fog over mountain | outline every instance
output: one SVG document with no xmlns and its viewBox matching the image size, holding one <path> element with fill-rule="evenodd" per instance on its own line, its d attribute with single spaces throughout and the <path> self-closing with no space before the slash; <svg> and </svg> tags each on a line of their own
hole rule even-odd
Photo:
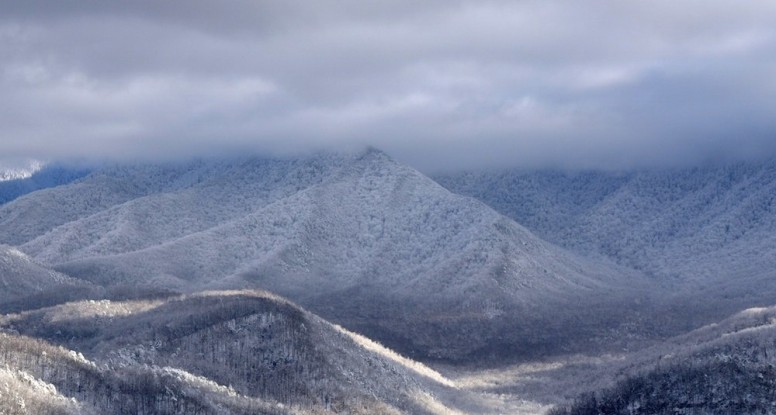
<svg viewBox="0 0 776 415">
<path fill-rule="evenodd" d="M 35 0 L 0 3 L 0 93 L 8 104 L 0 107 L 0 158 L 108 158 L 153 160 L 251 153 L 284 154 L 374 145 L 422 171 L 453 170 L 459 167 L 510 166 L 618 169 L 639 166 L 699 164 L 707 161 L 750 159 L 776 155 L 774 135 L 776 95 L 771 69 L 776 61 L 776 8 L 768 1 L 678 2 L 663 0 L 648 3 L 599 0 L 583 4 L 569 0 L 392 2 L 380 5 L 351 1 L 288 1 L 278 5 L 236 0 L 227 4 L 136 1 L 126 5 L 93 1 L 59 4 Z"/>
</svg>

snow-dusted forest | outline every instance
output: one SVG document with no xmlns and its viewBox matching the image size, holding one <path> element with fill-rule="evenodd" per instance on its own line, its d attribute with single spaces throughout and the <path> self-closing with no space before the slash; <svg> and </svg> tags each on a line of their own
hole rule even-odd
<svg viewBox="0 0 776 415">
<path fill-rule="evenodd" d="M 0 411 L 4 414 L 136 414 L 515 413 L 589 414 L 598 413 L 776 413 L 774 315 L 776 247 L 776 163 L 766 162 L 628 172 L 482 171 L 428 177 L 375 149 L 354 153 L 322 153 L 300 158 L 238 158 L 168 163 L 123 163 L 90 168 L 44 167 L 29 177 L 0 182 Z"/>
</svg>

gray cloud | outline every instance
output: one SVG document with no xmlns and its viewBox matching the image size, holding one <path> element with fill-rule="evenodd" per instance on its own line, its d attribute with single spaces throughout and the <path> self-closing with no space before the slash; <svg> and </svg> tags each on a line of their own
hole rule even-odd
<svg viewBox="0 0 776 415">
<path fill-rule="evenodd" d="M 30 0 L 0 4 L 0 155 L 11 157 L 171 158 L 250 151 L 282 153 L 323 148 L 374 145 L 424 170 L 501 165 L 617 168 L 657 164 L 675 164 L 776 155 L 776 5 L 766 1 L 533 1 L 312 1 L 258 2 L 254 1 L 120 2 L 93 1 L 57 2 Z"/>
</svg>

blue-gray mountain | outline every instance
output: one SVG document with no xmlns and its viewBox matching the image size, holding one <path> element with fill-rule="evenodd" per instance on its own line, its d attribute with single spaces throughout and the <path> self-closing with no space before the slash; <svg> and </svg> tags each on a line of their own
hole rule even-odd
<svg viewBox="0 0 776 415">
<path fill-rule="evenodd" d="M 295 160 L 255 159 L 163 165 L 137 165 L 106 168 L 72 184 L 40 191 L 0 207 L 0 241 L 14 245 L 46 266 L 104 287 L 127 285 L 191 292 L 206 289 L 262 288 L 284 295 L 317 313 L 415 356 L 456 359 L 504 354 L 523 356 L 614 342 L 621 327 L 632 327 L 649 301 L 643 301 L 645 283 L 640 274 L 605 261 L 589 260 L 543 241 L 524 228 L 472 198 L 455 195 L 409 167 L 397 163 L 377 150 L 351 155 L 323 154 Z"/>
<path fill-rule="evenodd" d="M 776 295 L 776 161 L 693 168 L 623 173 L 589 172 L 574 173 L 509 171 L 466 173 L 434 177 L 437 181 L 451 191 L 477 198 L 503 214 L 519 222 L 544 239 L 586 256 L 604 257 L 652 276 L 653 280 L 679 293 L 683 307 L 712 319 L 717 319 L 753 305 L 770 305 Z"/>
<path fill-rule="evenodd" d="M 85 176 L 89 173 L 89 169 L 85 168 L 64 166 L 65 165 L 49 165 L 33 173 L 29 177 L 19 178 L 15 178 L 8 180 L 0 180 L 0 205 L 11 201 L 26 194 L 39 190 L 53 187 L 69 183 Z"/>
<path fill-rule="evenodd" d="M 130 164 L 102 167 L 77 180 L 24 195 L 0 207 L 0 254 L 0 412 L 12 414 L 119 413 L 438 413 L 537 413 L 558 403 L 557 413 L 659 413 L 679 409 L 687 413 L 773 413 L 774 308 L 751 309 L 719 322 L 731 313 L 776 299 L 774 282 L 776 163 L 626 173 L 486 172 L 437 177 L 447 188 L 375 150 L 355 154 L 322 154 L 296 159 L 205 160 L 163 164 Z M 529 362 L 467 375 L 463 366 L 441 365 L 447 377 L 344 330 L 282 298 L 258 288 L 282 294 L 322 316 L 433 363 L 435 359 L 504 365 L 503 356 Z M 675 333 L 686 333 L 664 342 L 655 341 Z M 580 393 L 576 405 L 564 406 Z"/>
</svg>

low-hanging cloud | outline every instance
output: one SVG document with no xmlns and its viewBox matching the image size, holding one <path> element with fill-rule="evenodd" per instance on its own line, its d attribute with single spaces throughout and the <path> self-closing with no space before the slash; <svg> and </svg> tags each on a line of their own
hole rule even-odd
<svg viewBox="0 0 776 415">
<path fill-rule="evenodd" d="M 558 1 L 312 1 L 258 2 L 254 1 L 118 2 L 91 1 L 65 2 L 32 1 L 0 3 L 0 153 L 3 157 L 66 158 L 170 158 L 254 152 L 284 154 L 299 151 L 373 145 L 426 171 L 504 165 L 533 167 L 614 168 L 776 156 L 776 3 L 764 1 Z"/>
</svg>

